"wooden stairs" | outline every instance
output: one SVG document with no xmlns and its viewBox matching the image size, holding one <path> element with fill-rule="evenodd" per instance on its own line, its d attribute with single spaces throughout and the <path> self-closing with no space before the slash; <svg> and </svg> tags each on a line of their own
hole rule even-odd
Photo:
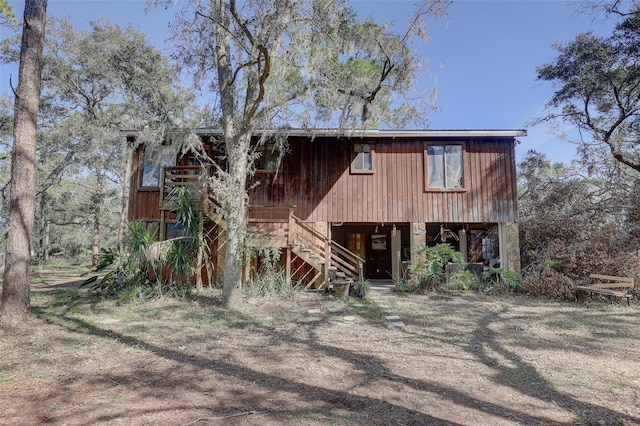
<svg viewBox="0 0 640 426">
<path fill-rule="evenodd" d="M 291 280 L 308 288 L 327 288 L 334 279 L 362 280 L 364 260 L 317 230 L 312 223 L 304 222 L 293 214 L 294 206 L 249 206 L 247 220 L 250 232 L 247 244 L 251 245 L 266 244 L 281 247 L 286 255 L 285 268 L 287 275 Z M 201 190 L 202 186 L 201 178 L 204 168 L 199 166 L 173 166 L 163 168 L 162 175 L 163 188 L 160 198 L 160 227 L 161 239 L 165 239 L 165 225 L 169 216 L 175 207 L 170 195 L 173 188 L 180 186 L 188 186 L 194 196 L 195 205 L 204 213 L 208 221 L 216 225 L 208 227 L 210 240 L 214 242 L 218 252 L 224 248 L 226 222 L 220 206 L 209 192 Z M 218 254 L 212 253 L 212 257 Z"/>
</svg>

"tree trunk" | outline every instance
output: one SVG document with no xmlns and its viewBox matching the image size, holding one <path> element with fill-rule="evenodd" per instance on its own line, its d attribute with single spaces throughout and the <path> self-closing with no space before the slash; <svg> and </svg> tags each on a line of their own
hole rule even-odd
<svg viewBox="0 0 640 426">
<path fill-rule="evenodd" d="M 238 137 L 228 136 L 226 149 L 230 159 L 229 182 L 227 182 L 229 192 L 226 196 L 227 200 L 223 204 L 227 227 L 224 281 L 222 298 L 224 307 L 237 308 L 242 304 L 242 274 L 244 263 L 245 239 L 247 227 L 247 218 L 248 214 L 246 185 L 248 162 L 247 154 L 251 136 L 250 132 Z"/>
<path fill-rule="evenodd" d="M 96 185 L 94 197 L 94 209 L 93 232 L 92 255 L 92 266 L 97 268 L 99 261 L 100 237 L 100 219 L 103 190 L 103 177 L 100 167 L 96 171 Z"/>
<path fill-rule="evenodd" d="M 128 193 L 129 182 L 131 178 L 131 153 L 125 157 L 127 158 L 125 166 L 125 175 L 123 179 L 121 187 L 122 201 L 119 222 L 117 236 L 117 245 L 120 245 L 122 242 L 124 234 L 124 230 L 126 223 L 128 212 L 128 204 L 129 200 Z"/>
<path fill-rule="evenodd" d="M 49 221 L 46 215 L 46 211 L 45 207 L 48 201 L 48 197 L 46 192 L 42 192 L 40 200 L 40 235 L 39 262 L 40 266 L 48 261 L 49 247 Z"/>
<path fill-rule="evenodd" d="M 228 308 L 238 308 L 242 303 L 242 278 L 244 246 L 244 235 L 246 231 L 247 207 L 246 178 L 247 174 L 248 152 L 252 129 L 242 125 L 244 120 L 236 118 L 237 98 L 238 94 L 234 85 L 235 77 L 231 61 L 231 37 L 228 29 L 230 24 L 229 11 L 227 2 L 223 0 L 216 0 L 214 4 L 215 14 L 219 21 L 215 28 L 216 60 L 218 71 L 218 82 L 220 93 L 220 105 L 222 113 L 221 125 L 230 168 L 226 184 L 226 192 L 220 200 L 225 214 L 227 228 L 226 232 L 225 265 L 222 297 L 224 306 Z"/>
<path fill-rule="evenodd" d="M 41 83 L 42 59 L 46 19 L 46 0 L 25 0 L 24 19 L 20 58 L 19 83 L 16 92 L 14 124 L 14 147 L 12 155 L 11 177 L 12 181 L 9 210 L 9 224 L 5 262 L 4 282 L 0 307 L 0 319 L 5 326 L 10 327 L 28 320 L 30 303 L 30 280 L 31 242 L 35 212 L 37 121 Z"/>
<path fill-rule="evenodd" d="M 43 246 L 42 250 L 43 254 L 43 262 L 46 263 L 49 261 L 49 254 L 50 232 L 50 221 L 47 219 L 45 223 L 43 234 Z"/>
</svg>

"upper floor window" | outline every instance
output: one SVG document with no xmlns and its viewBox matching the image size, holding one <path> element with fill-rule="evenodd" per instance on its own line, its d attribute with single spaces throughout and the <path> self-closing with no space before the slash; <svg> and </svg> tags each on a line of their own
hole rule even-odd
<svg viewBox="0 0 640 426">
<path fill-rule="evenodd" d="M 258 154 L 255 165 L 257 171 L 261 171 L 274 172 L 278 170 L 279 164 L 280 155 L 279 151 L 276 146 L 271 144 L 267 144 L 256 148 L 256 151 Z"/>
<path fill-rule="evenodd" d="M 462 145 L 434 145 L 430 144 L 426 146 L 427 185 L 427 189 L 459 189 L 464 188 L 463 176 L 463 149 Z"/>
<path fill-rule="evenodd" d="M 155 188 L 160 187 L 160 178 L 163 167 L 175 165 L 176 154 L 174 149 L 172 149 L 165 147 L 156 147 L 158 148 L 145 147 L 143 157 L 140 180 L 140 187 Z"/>
<path fill-rule="evenodd" d="M 372 145 L 368 144 L 355 144 L 353 154 L 353 160 L 351 164 L 351 173 L 363 173 L 361 174 L 373 173 L 373 152 Z"/>
</svg>

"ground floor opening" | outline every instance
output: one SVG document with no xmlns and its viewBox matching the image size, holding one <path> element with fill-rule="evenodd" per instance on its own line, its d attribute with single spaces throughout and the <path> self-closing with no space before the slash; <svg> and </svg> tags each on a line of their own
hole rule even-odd
<svg viewBox="0 0 640 426">
<path fill-rule="evenodd" d="M 411 262 L 413 249 L 420 244 L 431 246 L 438 244 L 448 244 L 462 255 L 464 262 L 476 264 L 479 268 L 504 267 L 506 258 L 509 257 L 509 269 L 519 270 L 519 257 L 517 239 L 517 228 L 514 224 L 492 223 L 458 223 L 452 224 L 433 223 L 331 223 L 331 238 L 338 243 L 365 260 L 364 271 L 364 279 L 385 279 L 400 280 L 405 278 L 407 269 Z"/>
</svg>

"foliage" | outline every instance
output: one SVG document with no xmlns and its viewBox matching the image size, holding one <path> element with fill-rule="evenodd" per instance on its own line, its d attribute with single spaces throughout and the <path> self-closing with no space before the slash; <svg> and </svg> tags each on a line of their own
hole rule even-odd
<svg viewBox="0 0 640 426">
<path fill-rule="evenodd" d="M 253 162 L 261 146 L 274 142 L 281 153 L 285 152 L 286 128 L 292 125 L 303 128 L 328 127 L 377 127 L 382 124 L 393 127 L 406 127 L 407 123 L 419 121 L 422 126 L 427 116 L 424 110 L 433 106 L 427 93 L 418 103 L 408 100 L 417 73 L 423 69 L 419 56 L 412 54 L 413 42 L 427 39 L 424 29 L 425 20 L 441 15 L 448 1 L 428 0 L 420 2 L 405 31 L 394 33 L 392 25 L 365 20 L 361 21 L 345 0 L 306 0 L 295 2 L 273 0 L 241 2 L 226 1 L 175 2 L 168 0 L 153 0 L 154 5 L 177 8 L 174 24 L 175 58 L 193 78 L 196 89 L 201 92 L 208 89 L 216 103 L 209 106 L 214 113 L 211 121 L 222 130 L 220 144 L 226 160 L 226 167 L 216 168 L 206 183 L 220 205 L 226 221 L 226 245 L 223 302 L 226 307 L 238 307 L 242 302 L 242 257 L 245 249 L 248 201 L 248 177 L 254 174 Z M 269 129 L 261 137 L 253 138 L 255 128 Z M 204 158 L 209 163 L 215 164 L 212 158 Z"/>
<path fill-rule="evenodd" d="M 349 295 L 353 297 L 364 298 L 369 293 L 371 289 L 371 285 L 369 281 L 365 280 L 358 280 L 350 284 Z"/>
<path fill-rule="evenodd" d="M 14 135 L 14 148 L 12 153 L 10 202 L 7 237 L 7 247 L 4 262 L 2 297 L 0 308 L 0 320 L 7 328 L 26 321 L 29 317 L 30 295 L 30 277 L 31 241 L 33 237 L 33 229 L 36 193 L 36 166 L 35 162 L 38 136 L 37 122 L 41 91 L 41 72 L 43 61 L 43 48 L 45 40 L 46 8 L 47 0 L 25 0 L 23 31 L 20 50 L 19 81 L 15 94 Z"/>
<path fill-rule="evenodd" d="M 90 285 L 90 292 L 105 298 L 115 298 L 124 301 L 136 298 L 144 299 L 163 296 L 189 297 L 199 270 L 195 265 L 196 253 L 202 243 L 198 234 L 200 212 L 196 209 L 191 191 L 185 187 L 178 187 L 171 192 L 169 196 L 175 203 L 176 221 L 182 226 L 183 236 L 156 243 L 156 233 L 141 222 L 131 222 L 128 227 L 128 234 L 122 245 L 115 249 L 102 250 L 98 271 L 110 266 L 110 271 L 100 281 L 93 277 L 86 281 L 84 285 Z"/>
<path fill-rule="evenodd" d="M 640 83 L 640 63 L 638 57 L 640 50 L 640 7 L 636 4 L 633 11 L 624 17 L 610 37 L 598 37 L 591 33 L 580 34 L 573 41 L 555 46 L 559 54 L 553 62 L 540 66 L 537 70 L 539 80 L 551 82 L 556 86 L 556 91 L 548 104 L 549 114 L 541 119 L 554 121 L 559 120 L 578 128 L 580 132 L 579 144 L 583 162 L 591 167 L 596 167 L 602 155 L 607 155 L 626 167 L 640 172 L 640 128 L 638 124 L 640 117 L 640 92 L 636 89 Z"/>
<path fill-rule="evenodd" d="M 522 284 L 520 292 L 534 296 L 544 296 L 569 300 L 575 300 L 575 285 L 574 280 L 563 274 L 559 268 L 560 264 L 555 261 L 546 260 L 541 263 L 529 264 L 522 273 Z"/>
<path fill-rule="evenodd" d="M 154 286 L 149 277 L 149 272 L 153 270 L 154 262 L 149 260 L 147 256 L 148 251 L 155 241 L 155 233 L 140 222 L 132 222 L 128 227 L 128 235 L 124 242 L 118 247 L 114 249 L 106 248 L 101 249 L 100 258 L 96 271 L 109 270 L 100 280 L 96 275 L 84 281 L 83 286 L 88 285 L 90 294 L 104 298 L 116 298 L 125 301 L 129 301 L 134 298 L 144 299 L 157 293 L 149 290 Z"/>
<path fill-rule="evenodd" d="M 17 21 L 13 13 L 12 9 L 7 0 L 0 0 L 0 17 L 4 19 L 9 23 L 13 23 L 13 24 L 17 23 Z"/>
<path fill-rule="evenodd" d="M 492 268 L 489 272 L 489 276 L 494 278 L 496 281 L 500 280 L 504 282 L 510 291 L 517 291 L 521 288 L 522 282 L 520 275 L 514 271 L 510 270 L 505 270 L 502 268 Z"/>
<path fill-rule="evenodd" d="M 442 284 L 445 276 L 445 267 L 448 262 L 458 263 L 462 263 L 462 255 L 447 244 L 438 244 L 434 246 L 428 246 L 422 243 L 412 251 L 412 259 L 416 259 L 409 268 L 410 275 L 415 284 L 419 288 L 434 288 Z"/>
<path fill-rule="evenodd" d="M 299 286 L 294 285 L 287 278 L 280 265 L 281 251 L 279 247 L 262 245 L 251 248 L 249 256 L 254 255 L 259 259 L 260 267 L 253 277 L 247 281 L 245 288 L 246 296 L 253 297 L 257 297 L 269 299 L 277 299 L 290 300 L 294 298 L 300 290 Z"/>
<path fill-rule="evenodd" d="M 37 211 L 34 244 L 43 260 L 51 252 L 61 252 L 79 258 L 98 253 L 98 247 L 112 247 L 119 243 L 126 214 L 126 190 L 129 184 L 127 170 L 131 147 L 117 133 L 122 129 L 153 127 L 169 121 L 176 126 L 183 126 L 185 118 L 194 110 L 189 105 L 193 96 L 178 87 L 177 71 L 170 64 L 169 59 L 149 43 L 144 34 L 130 27 L 125 28 L 102 20 L 89 23 L 88 31 L 75 28 L 67 21 L 49 17 L 44 55 L 42 103 L 40 108 L 37 181 L 40 207 Z M 17 34 L 3 42 L 1 55 L 4 62 L 16 61 L 19 38 Z M 2 115 L 2 132 L 5 119 Z"/>
<path fill-rule="evenodd" d="M 87 279 L 81 286 L 89 285 L 89 294 L 105 298 L 119 298 L 121 297 L 125 300 L 130 300 L 134 294 L 139 295 L 145 294 L 140 291 L 147 286 L 147 280 L 146 273 L 143 269 L 139 258 L 131 253 L 124 246 L 114 249 L 102 249 L 100 255 L 100 262 L 97 270 L 100 271 L 108 266 L 112 268 L 99 280 L 97 276 Z"/>
<path fill-rule="evenodd" d="M 479 280 L 477 276 L 470 271 L 466 270 L 461 270 L 453 273 L 447 278 L 446 288 L 450 290 L 474 290 L 478 288 L 479 284 Z"/>
<path fill-rule="evenodd" d="M 575 169 L 553 165 L 545 158 L 536 153 L 529 153 L 519 168 L 520 214 L 519 221 L 521 256 L 524 279 L 528 273 L 538 270 L 542 266 L 560 271 L 571 280 L 580 280 L 592 273 L 597 272 L 614 275 L 635 276 L 639 264 L 638 249 L 640 245 L 640 217 L 633 214 L 639 204 L 635 189 L 624 189 L 631 184 L 619 180 L 620 184 L 613 186 L 609 181 L 581 176 Z"/>
</svg>

